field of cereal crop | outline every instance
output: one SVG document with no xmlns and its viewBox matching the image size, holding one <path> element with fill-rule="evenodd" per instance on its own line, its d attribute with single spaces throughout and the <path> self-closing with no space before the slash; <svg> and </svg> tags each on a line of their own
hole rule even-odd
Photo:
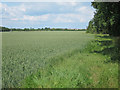
<svg viewBox="0 0 120 90">
<path fill-rule="evenodd" d="M 45 31 L 37 32 L 33 31 L 35 32 L 13 32 L 5 33 L 7 32 L 2 33 L 2 75 L 3 79 L 2 80 L 2 86 L 5 87 L 16 87 L 20 86 L 20 82 L 26 77 L 36 72 L 41 68 L 45 67 L 47 62 L 48 63 L 49 63 L 49 59 L 56 56 L 65 54 L 66 53 L 70 53 L 68 52 L 73 51 L 79 49 L 83 49 L 88 42 L 93 39 L 93 36 L 89 34 L 87 34 L 83 31 L 78 31 L 74 32 L 70 31 Z"/>
</svg>

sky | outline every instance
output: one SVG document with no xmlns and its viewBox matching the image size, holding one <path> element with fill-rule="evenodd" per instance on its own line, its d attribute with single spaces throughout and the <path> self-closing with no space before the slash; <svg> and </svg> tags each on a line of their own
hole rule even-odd
<svg viewBox="0 0 120 90">
<path fill-rule="evenodd" d="M 2 26 L 5 26 L 11 28 L 42 28 L 46 27 L 55 28 L 68 28 L 83 29 L 87 27 L 90 20 L 93 18 L 94 14 L 94 10 L 91 5 L 91 2 L 4 2 L 0 3 L 0 8 L 2 12 L 0 12 L 0 13 L 2 16 Z"/>
</svg>

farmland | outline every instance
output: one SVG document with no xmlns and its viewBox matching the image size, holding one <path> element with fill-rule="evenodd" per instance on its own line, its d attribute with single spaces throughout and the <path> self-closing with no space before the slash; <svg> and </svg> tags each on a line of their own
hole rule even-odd
<svg viewBox="0 0 120 90">
<path fill-rule="evenodd" d="M 3 87 L 17 87 L 21 85 L 22 80 L 23 80 L 28 76 L 34 73 L 39 71 L 42 68 L 46 67 L 46 65 L 50 63 L 50 58 L 56 57 L 71 52 L 75 50 L 79 50 L 85 47 L 86 44 L 91 40 L 93 40 L 93 35 L 87 34 L 83 31 L 78 31 L 74 32 L 70 31 L 60 31 L 62 32 L 57 31 L 49 32 L 51 31 L 41 32 L 37 32 L 33 31 L 35 32 L 6 32 L 2 34 L 2 69 L 3 83 Z"/>
<path fill-rule="evenodd" d="M 120 87 L 120 75 L 119 77 L 120 70 L 119 66 L 120 62 L 120 19 L 119 21 L 120 14 L 119 10 L 120 4 L 116 2 L 112 3 L 107 0 L 100 0 L 103 2 L 95 2 L 98 0 L 93 0 L 93 2 L 89 2 L 85 3 L 74 0 L 74 2 L 67 2 L 64 0 L 61 2 L 50 2 L 52 3 L 46 2 L 39 2 L 33 3 L 32 0 L 28 3 L 22 2 L 14 3 L 10 2 L 10 3 L 6 2 L 0 3 L 1 11 L 2 9 L 1 15 L 4 17 L 1 17 L 2 23 L 0 23 L 0 34 L 2 34 L 0 46 L 0 63 L 0 73 L 2 72 L 2 75 L 0 74 L 0 82 L 2 80 L 2 84 L 0 83 L 0 88 L 9 88 L 70 88 L 101 88 L 105 89 L 109 88 L 118 90 Z M 79 29 L 83 27 L 85 29 Z"/>
<path fill-rule="evenodd" d="M 115 45 L 114 44 L 114 39 L 107 35 L 96 35 L 94 40 L 87 44 L 85 48 L 83 49 L 73 51 L 57 57 L 55 57 L 51 59 L 50 60 L 51 63 L 46 64 L 46 67 L 42 69 L 41 69 L 36 73 L 31 75 L 25 79 L 22 83 L 22 88 L 118 88 L 119 83 L 118 74 L 118 62 L 117 62 L 119 59 L 119 52 Z"/>
</svg>

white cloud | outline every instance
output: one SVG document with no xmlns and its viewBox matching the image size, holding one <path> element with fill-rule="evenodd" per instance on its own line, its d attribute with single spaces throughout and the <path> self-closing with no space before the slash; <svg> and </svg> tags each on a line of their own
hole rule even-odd
<svg viewBox="0 0 120 90">
<path fill-rule="evenodd" d="M 47 14 L 38 16 L 34 16 L 24 15 L 23 17 L 15 18 L 11 18 L 11 20 L 21 20 L 34 21 L 45 21 L 57 23 L 68 23 L 79 22 L 83 23 L 81 22 L 86 22 L 87 20 L 88 19 L 83 16 L 79 14 L 75 14 L 69 13 L 67 14 Z"/>
<path fill-rule="evenodd" d="M 71 7 L 72 6 L 76 6 L 77 4 L 77 2 L 56 2 L 57 4 L 63 6 L 67 6 Z"/>
<path fill-rule="evenodd" d="M 21 20 L 34 21 L 47 21 L 49 17 L 49 14 L 45 14 L 47 15 L 34 16 L 24 15 L 23 17 L 15 18 L 11 18 L 11 20 Z"/>
<path fill-rule="evenodd" d="M 74 22 L 70 19 L 61 17 L 58 16 L 54 21 L 56 23 L 69 23 Z"/>
<path fill-rule="evenodd" d="M 19 18 L 23 16 L 23 15 L 26 11 L 25 7 L 23 6 L 25 5 L 15 6 L 10 7 L 5 4 L 2 4 L 2 18 L 5 19 L 12 19 L 13 17 L 13 20 L 18 20 L 14 18 Z"/>
<path fill-rule="evenodd" d="M 89 19 L 84 17 L 86 16 L 81 15 L 79 14 L 69 13 L 67 14 L 58 14 L 54 15 L 54 17 L 53 22 L 58 23 L 72 23 L 77 22 L 82 23 L 87 21 Z"/>
<path fill-rule="evenodd" d="M 90 7 L 84 6 L 83 6 L 79 8 L 76 8 L 76 11 L 79 13 L 90 15 L 93 14 L 94 10 L 93 11 Z"/>
<path fill-rule="evenodd" d="M 32 16 L 24 15 L 23 20 L 38 21 L 47 21 L 48 17 L 49 19 L 49 14 L 45 14 L 47 15 L 34 16 Z"/>
<path fill-rule="evenodd" d="M 20 19 L 16 18 L 11 18 L 11 20 L 15 20 L 16 21 Z"/>
<path fill-rule="evenodd" d="M 73 1 L 80 2 L 93 2 L 95 0 L 44 0 L 44 2 L 75 2 Z M 43 2 L 43 0 L 0 0 L 3 2 Z"/>
<path fill-rule="evenodd" d="M 22 23 L 23 22 L 29 24 L 31 22 L 36 24 L 40 23 L 47 24 L 45 23 L 49 24 L 53 24 L 53 25 L 61 23 L 63 24 L 72 23 L 72 24 L 75 23 L 87 23 L 93 16 L 93 10 L 88 6 L 83 6 L 85 5 L 80 6 L 79 3 L 73 2 L 68 2 L 70 3 L 64 2 L 65 3 L 61 2 L 57 2 L 59 3 L 22 3 L 16 6 L 12 5 L 14 6 L 9 6 L 6 4 L 0 4 L 0 7 L 2 7 L 2 14 L 4 22 L 4 24 L 6 20 L 7 21 L 11 22 L 12 25 L 12 21 L 20 23 L 20 22 Z"/>
<path fill-rule="evenodd" d="M 0 3 L 0 8 L 2 8 L 2 3 Z"/>
<path fill-rule="evenodd" d="M 0 2 L 0 17 L 1 19 L 2 11 L 2 4 Z"/>
</svg>

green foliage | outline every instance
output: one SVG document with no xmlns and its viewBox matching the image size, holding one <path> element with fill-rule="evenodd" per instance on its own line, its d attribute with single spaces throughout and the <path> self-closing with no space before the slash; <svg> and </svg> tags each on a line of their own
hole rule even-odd
<svg viewBox="0 0 120 90">
<path fill-rule="evenodd" d="M 73 50 L 77 50 L 85 47 L 85 46 L 89 41 L 93 39 L 93 36 L 82 31 L 78 32 L 64 31 L 56 31 L 58 32 L 52 31 L 53 32 L 49 31 L 43 32 L 36 31 L 38 32 L 8 32 L 10 33 L 3 32 L 2 35 L 2 74 L 3 80 L 2 85 L 3 83 L 3 88 L 17 87 L 21 85 L 21 83 L 20 82 L 26 77 L 40 70 L 48 65 L 52 65 L 50 63 L 52 62 L 53 64 L 58 62 L 58 60 L 56 59 L 54 60 L 53 56 L 54 57 L 59 55 L 63 55 L 66 53 L 72 52 Z M 62 60 L 65 58 L 61 57 L 59 58 Z M 72 53 L 68 55 L 68 57 L 72 55 Z M 50 58 L 52 58 L 51 61 L 49 61 Z M 51 73 L 47 72 L 45 72 L 49 74 Z M 30 80 L 32 81 L 31 78 Z"/>
<path fill-rule="evenodd" d="M 94 33 L 101 33 L 106 34 L 106 33 L 111 35 L 114 36 L 120 36 L 120 25 L 119 27 L 120 23 L 120 19 L 119 21 L 120 15 L 119 11 L 120 3 L 116 2 L 112 3 L 114 2 L 92 2 L 92 5 L 96 10 L 94 17 L 90 22 L 88 28 L 87 27 L 87 32 Z"/>
<path fill-rule="evenodd" d="M 74 50 L 74 51 L 55 57 L 49 60 L 50 61 L 44 68 L 40 69 L 37 73 L 30 76 L 25 79 L 22 83 L 22 88 L 118 88 L 118 65 L 117 61 L 116 63 L 109 62 L 111 59 L 111 55 L 108 54 L 113 53 L 115 52 L 113 51 L 109 52 L 108 50 L 106 54 L 106 52 L 105 49 L 114 46 L 111 41 L 113 41 L 114 40 L 107 35 L 97 35 L 95 40 L 91 42 L 87 45 L 85 49 Z M 106 44 L 108 45 L 105 45 Z"/>
<path fill-rule="evenodd" d="M 95 41 L 91 42 L 86 49 L 87 50 L 91 53 L 99 53 L 103 55 L 106 55 L 107 56 L 109 61 L 112 62 L 118 62 L 120 57 L 119 54 L 120 56 L 120 52 L 118 46 L 116 46 L 116 43 L 118 43 L 118 39 L 117 42 L 115 37 L 111 37 L 107 34 L 103 35 L 99 34 L 95 36 L 97 37 L 96 38 Z"/>
<path fill-rule="evenodd" d="M 0 26 L 0 33 L 2 31 L 3 32 L 7 32 L 11 31 L 9 28 L 3 27 Z"/>
<path fill-rule="evenodd" d="M 32 28 L 23 28 L 25 29 L 18 28 L 11 28 L 1 27 L 0 25 L 0 31 L 4 32 L 11 31 L 86 31 L 86 29 L 74 29 L 60 28 L 46 28 L 48 27 L 42 28 L 36 28 L 38 29 Z"/>
</svg>

